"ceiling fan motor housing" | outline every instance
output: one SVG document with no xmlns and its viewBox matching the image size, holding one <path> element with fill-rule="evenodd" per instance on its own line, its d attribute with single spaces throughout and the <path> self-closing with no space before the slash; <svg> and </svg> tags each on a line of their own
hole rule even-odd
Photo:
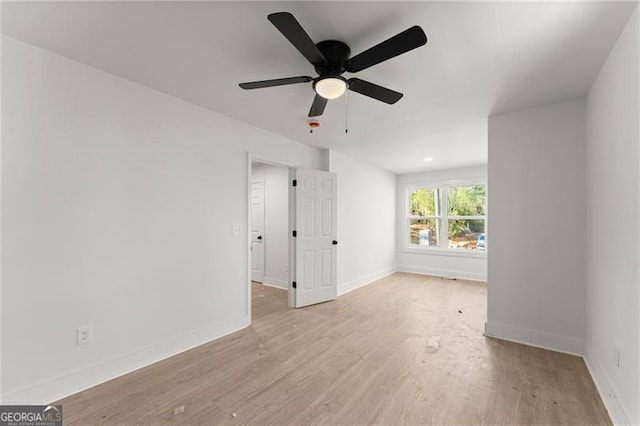
<svg viewBox="0 0 640 426">
<path fill-rule="evenodd" d="M 342 42 L 334 40 L 325 40 L 316 44 L 317 47 L 326 59 L 326 63 L 316 65 L 315 68 L 316 72 L 321 76 L 336 75 L 342 75 L 345 71 L 345 62 L 349 59 L 351 51 L 348 45 Z"/>
</svg>

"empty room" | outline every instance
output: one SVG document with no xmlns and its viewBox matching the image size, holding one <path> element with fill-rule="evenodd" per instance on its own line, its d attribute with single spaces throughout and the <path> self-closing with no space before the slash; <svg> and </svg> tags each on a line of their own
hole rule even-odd
<svg viewBox="0 0 640 426">
<path fill-rule="evenodd" d="M 601 424 L 640 425 L 640 38 L 638 1 L 95 1 L 1 1 L 0 425 L 310 424 L 515 425 Z"/>
</svg>

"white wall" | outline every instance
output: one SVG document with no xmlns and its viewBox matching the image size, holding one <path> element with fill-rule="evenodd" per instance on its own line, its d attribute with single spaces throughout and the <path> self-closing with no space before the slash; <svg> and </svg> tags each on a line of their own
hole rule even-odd
<svg viewBox="0 0 640 426">
<path fill-rule="evenodd" d="M 614 422 L 619 423 L 640 424 L 640 275 L 639 271 L 640 257 L 640 189 L 639 156 L 640 132 L 638 127 L 640 114 L 639 101 L 640 89 L 638 9 L 636 9 L 590 91 L 587 101 L 587 230 L 592 235 L 587 243 L 587 320 L 585 358 Z M 620 368 L 616 367 L 614 357 L 616 347 L 621 349 Z"/>
<path fill-rule="evenodd" d="M 440 276 L 481 280 L 485 281 L 487 276 L 487 253 L 457 253 L 441 251 L 424 252 L 406 247 L 407 232 L 406 227 L 406 193 L 408 185 L 417 184 L 430 184 L 435 185 L 452 184 L 487 183 L 487 166 L 474 166 L 469 167 L 399 175 L 397 179 L 397 215 L 399 219 L 397 224 L 398 264 L 398 271 L 409 272 Z M 489 245 L 491 238 L 488 234 Z"/>
<path fill-rule="evenodd" d="M 396 226 L 395 201 L 396 178 L 394 174 L 366 164 L 334 151 L 329 151 L 329 171 L 337 173 L 338 202 L 338 233 L 337 264 L 338 295 L 340 295 L 394 272 L 396 268 L 395 249 L 395 230 Z"/>
<path fill-rule="evenodd" d="M 246 326 L 250 319 L 248 315 L 247 150 L 308 168 L 320 168 L 319 151 L 12 39 L 2 37 L 2 151 L 2 246 L 11 248 L 2 252 L 2 403 L 44 403 Z M 76 346 L 76 327 L 89 324 L 93 326 L 94 342 Z M 241 236 L 232 236 L 232 225 L 241 226 Z"/>
<path fill-rule="evenodd" d="M 582 353 L 585 335 L 585 245 L 594 243 L 594 236 L 586 237 L 585 204 L 585 101 L 580 99 L 493 116 L 489 118 L 489 149 L 488 176 L 489 194 L 488 321 L 484 331 L 489 335 L 572 353 Z"/>
<path fill-rule="evenodd" d="M 264 179 L 265 185 L 264 195 L 265 213 L 265 234 L 263 242 L 265 261 L 263 283 L 269 285 L 281 288 L 288 289 L 289 275 L 288 269 L 289 257 L 289 225 L 288 220 L 289 208 L 289 172 L 288 168 L 264 163 L 254 163 L 252 170 L 252 178 Z"/>
</svg>

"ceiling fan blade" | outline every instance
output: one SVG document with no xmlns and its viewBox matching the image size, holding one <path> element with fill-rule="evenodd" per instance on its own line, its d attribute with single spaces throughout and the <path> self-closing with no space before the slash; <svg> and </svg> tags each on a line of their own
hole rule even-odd
<svg viewBox="0 0 640 426">
<path fill-rule="evenodd" d="M 317 94 L 316 94 L 309 112 L 308 117 L 314 117 L 321 116 L 323 113 L 328 101 L 327 99 Z"/>
<path fill-rule="evenodd" d="M 302 54 L 314 67 L 325 64 L 326 60 L 324 56 L 320 51 L 312 40 L 292 14 L 287 12 L 279 12 L 268 15 L 268 19 Z"/>
<path fill-rule="evenodd" d="M 293 84 L 302 83 L 313 81 L 313 78 L 308 76 L 298 76 L 300 77 L 295 77 L 276 79 L 251 82 L 240 83 L 239 86 L 242 88 L 247 90 L 252 89 L 264 88 L 285 85 Z"/>
<path fill-rule="evenodd" d="M 400 100 L 403 96 L 403 94 L 369 82 L 356 78 L 352 78 L 348 80 L 349 86 L 349 90 L 353 91 L 372 98 L 389 104 L 393 104 Z"/>
<path fill-rule="evenodd" d="M 360 71 L 426 44 L 427 38 L 421 27 L 414 26 L 406 30 L 349 59 L 345 65 L 346 70 L 353 73 Z"/>
</svg>

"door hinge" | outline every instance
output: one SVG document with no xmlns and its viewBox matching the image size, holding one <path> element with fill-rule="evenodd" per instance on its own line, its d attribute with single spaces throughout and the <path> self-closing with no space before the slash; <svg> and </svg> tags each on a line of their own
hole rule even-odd
<svg viewBox="0 0 640 426">
<path fill-rule="evenodd" d="M 292 183 L 292 186 L 295 187 L 297 186 L 297 181 L 295 178 Z"/>
<path fill-rule="evenodd" d="M 297 284 L 294 280 L 294 282 L 292 282 L 292 286 L 295 290 L 297 288 Z"/>
<path fill-rule="evenodd" d="M 292 236 L 295 237 L 297 237 L 297 231 L 295 230 L 292 231 Z"/>
</svg>

